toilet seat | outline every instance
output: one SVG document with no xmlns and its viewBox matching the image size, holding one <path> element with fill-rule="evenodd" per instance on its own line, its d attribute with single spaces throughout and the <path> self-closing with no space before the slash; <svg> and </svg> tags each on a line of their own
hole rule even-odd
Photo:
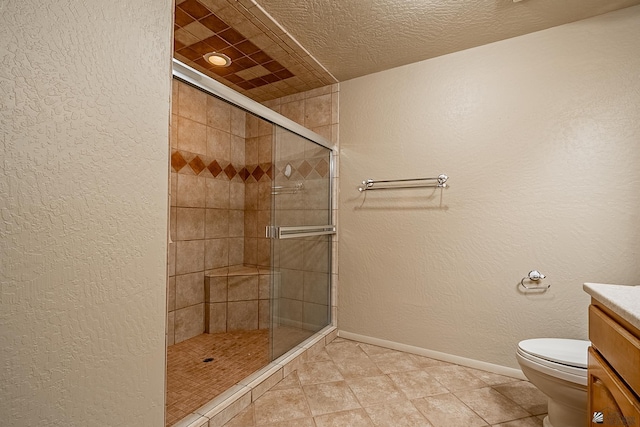
<svg viewBox="0 0 640 427">
<path fill-rule="evenodd" d="M 566 339 L 543 338 L 525 340 L 519 343 L 517 353 L 520 362 L 528 365 L 532 368 L 554 377 L 582 385 L 586 385 L 587 379 L 587 350 L 590 345 L 589 341 Z"/>
</svg>

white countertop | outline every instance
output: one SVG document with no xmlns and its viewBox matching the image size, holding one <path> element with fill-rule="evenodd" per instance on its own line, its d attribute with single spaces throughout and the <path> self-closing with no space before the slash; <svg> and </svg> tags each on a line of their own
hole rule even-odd
<svg viewBox="0 0 640 427">
<path fill-rule="evenodd" d="M 585 283 L 583 289 L 595 299 L 640 330 L 640 286 L 619 285 L 591 283 Z"/>
</svg>

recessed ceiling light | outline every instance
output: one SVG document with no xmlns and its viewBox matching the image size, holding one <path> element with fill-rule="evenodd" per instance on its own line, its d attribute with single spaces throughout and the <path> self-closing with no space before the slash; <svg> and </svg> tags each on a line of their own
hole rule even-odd
<svg viewBox="0 0 640 427">
<path fill-rule="evenodd" d="M 231 63 L 231 58 L 224 54 L 216 52 L 212 52 L 204 55 L 204 59 L 208 62 L 216 66 L 225 67 L 229 66 Z"/>
</svg>

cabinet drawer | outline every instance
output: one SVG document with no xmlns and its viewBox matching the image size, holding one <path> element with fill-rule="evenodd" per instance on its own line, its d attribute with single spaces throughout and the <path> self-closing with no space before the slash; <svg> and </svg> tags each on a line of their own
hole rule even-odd
<svg viewBox="0 0 640 427">
<path fill-rule="evenodd" d="M 598 307 L 591 305 L 589 308 L 589 337 L 593 345 L 602 355 L 612 367 L 636 394 L 640 396 L 640 340 L 630 333 L 623 327 L 610 317 Z"/>
<path fill-rule="evenodd" d="M 640 404 L 637 399 L 601 357 L 593 348 L 589 348 L 588 371 L 588 412 L 591 426 L 600 425 L 607 427 L 619 426 L 640 427 Z M 601 419 L 595 419 L 595 413 L 601 413 Z"/>
</svg>

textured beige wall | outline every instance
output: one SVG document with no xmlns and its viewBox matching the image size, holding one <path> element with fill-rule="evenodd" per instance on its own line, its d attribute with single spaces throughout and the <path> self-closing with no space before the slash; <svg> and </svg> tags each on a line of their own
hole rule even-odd
<svg viewBox="0 0 640 427">
<path fill-rule="evenodd" d="M 163 425 L 164 403 L 165 305 L 171 33 L 172 5 L 170 1 L 112 2 L 63 0 L 51 4 L 28 0 L 3 2 L 0 11 L 0 137 L 2 169 L 0 175 L 0 280 L 1 286 L 0 331 L 0 424 L 7 426 Z"/>
<path fill-rule="evenodd" d="M 581 289 L 583 282 L 638 283 L 640 272 L 640 71 L 640 6 L 602 16 L 341 83 L 340 279 L 339 326 L 341 330 L 514 368 L 517 341 L 532 337 L 556 337 L 587 338 L 587 296 Z M 451 187 L 448 191 L 414 190 L 360 193 L 356 189 L 361 180 L 434 176 L 440 173 L 449 174 Z M 524 295 L 516 288 L 521 278 L 534 268 L 546 273 L 550 291 L 539 295 Z"/>
</svg>

